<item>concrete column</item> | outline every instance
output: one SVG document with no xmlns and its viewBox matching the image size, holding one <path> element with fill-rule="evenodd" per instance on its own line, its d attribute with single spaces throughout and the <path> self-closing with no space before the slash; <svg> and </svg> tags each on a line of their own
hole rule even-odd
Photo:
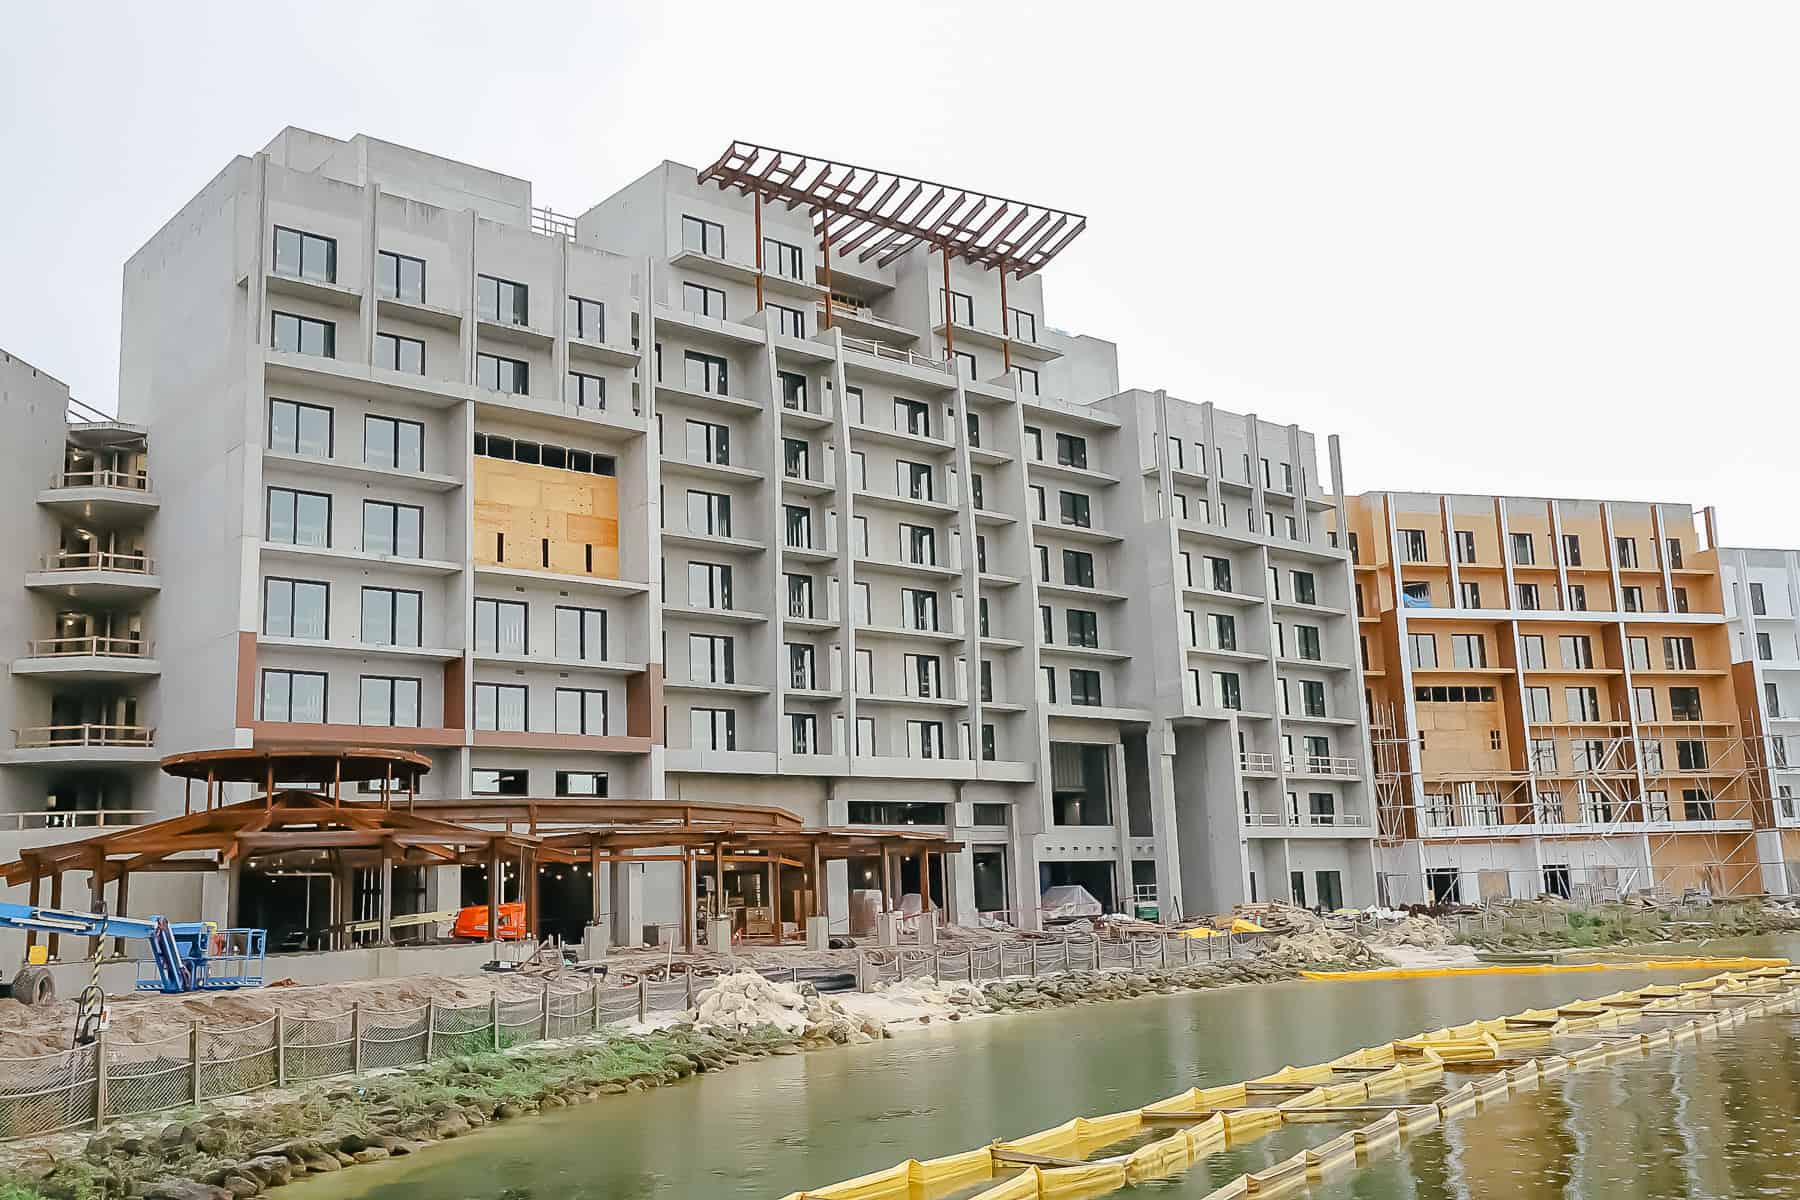
<svg viewBox="0 0 1800 1200">
<path fill-rule="evenodd" d="M 230 923 L 230 883 L 228 870 L 216 870 L 200 874 L 200 889 L 199 920 L 215 923 L 221 927 L 228 927 Z"/>
<path fill-rule="evenodd" d="M 610 866 L 608 883 L 610 898 L 612 943 L 621 946 L 636 946 L 642 943 L 642 928 L 644 916 L 644 866 L 640 864 L 620 864 Z"/>
</svg>

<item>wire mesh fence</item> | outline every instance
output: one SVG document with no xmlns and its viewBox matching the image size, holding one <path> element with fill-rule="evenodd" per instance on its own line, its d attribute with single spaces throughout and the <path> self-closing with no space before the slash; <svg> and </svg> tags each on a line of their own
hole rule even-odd
<svg viewBox="0 0 1800 1200">
<path fill-rule="evenodd" d="M 1216 931 L 1209 935 L 1191 936 L 1179 932 L 1114 941 L 1083 934 L 958 949 L 926 949 L 907 946 L 859 950 L 858 985 L 867 992 L 898 981 L 929 978 L 944 982 L 987 982 L 1058 975 L 1074 971 L 1174 968 L 1243 956 L 1247 943 L 1265 935 Z"/>
<path fill-rule="evenodd" d="M 644 978 L 577 989 L 545 987 L 538 997 L 458 1006 L 435 1004 L 403 1010 L 352 1009 L 343 1013 L 304 1017 L 282 1013 L 253 1025 L 217 1029 L 195 1022 L 188 1032 L 145 1043 L 114 1040 L 104 1034 L 92 1045 L 28 1058 L 0 1059 L 0 1141 L 44 1135 L 318 1079 L 421 1064 L 432 1059 L 492 1051 L 537 1041 L 579 1036 L 612 1024 L 637 1021 L 652 1013 L 690 1008 L 704 981 L 689 973 L 658 980 Z M 785 970 L 763 972 L 777 981 L 796 981 L 799 973 Z"/>
</svg>

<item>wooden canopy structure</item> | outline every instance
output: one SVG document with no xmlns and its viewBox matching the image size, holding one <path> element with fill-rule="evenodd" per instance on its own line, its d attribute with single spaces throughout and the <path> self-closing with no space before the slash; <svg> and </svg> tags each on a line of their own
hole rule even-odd
<svg viewBox="0 0 1800 1200">
<path fill-rule="evenodd" d="M 63 875 L 71 871 L 89 874 L 93 910 L 102 910 L 107 883 L 117 886 L 112 913 L 128 914 L 130 877 L 141 872 L 229 872 L 229 921 L 237 924 L 243 868 L 251 860 L 333 874 L 332 926 L 344 945 L 355 870 L 379 872 L 379 937 L 383 943 L 392 937 L 394 869 L 409 866 L 479 866 L 487 869 L 490 938 L 501 929 L 502 864 L 518 864 L 527 931 L 538 928 L 537 870 L 550 863 L 590 866 L 594 915 L 602 911 L 600 865 L 675 862 L 681 864 L 684 944 L 694 946 L 694 872 L 711 866 L 713 896 L 723 896 L 725 866 L 767 870 L 777 941 L 781 937 L 780 884 L 784 868 L 804 873 L 805 912 L 794 910 L 795 923 L 826 914 L 823 868 L 826 861 L 880 857 L 887 905 L 896 904 L 894 863 L 912 856 L 919 862 L 922 904 L 930 909 L 930 858 L 962 849 L 943 835 L 904 831 L 806 827 L 798 816 L 781 808 L 667 801 L 483 796 L 451 801 L 416 801 L 417 778 L 431 768 L 428 757 L 399 749 L 299 747 L 225 750 L 170 756 L 161 765 L 172 776 L 206 784 L 204 807 L 195 809 L 190 785 L 188 810 L 182 816 L 30 850 L 0 870 L 8 885 L 28 884 L 34 906 L 49 879 L 51 907 L 62 907 Z M 235 803 L 222 803 L 225 783 L 260 784 L 259 794 Z M 344 783 L 380 783 L 376 799 L 345 799 Z M 404 784 L 406 804 L 396 806 L 394 784 Z"/>
</svg>

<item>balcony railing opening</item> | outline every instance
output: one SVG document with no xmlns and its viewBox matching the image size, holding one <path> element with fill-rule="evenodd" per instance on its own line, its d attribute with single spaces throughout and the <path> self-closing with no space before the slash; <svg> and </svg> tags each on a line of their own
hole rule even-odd
<svg viewBox="0 0 1800 1200">
<path fill-rule="evenodd" d="M 85 636 L 41 639 L 31 641 L 27 643 L 29 657 L 52 657 L 95 656 L 143 658 L 152 656 L 151 644 L 138 639 L 102 636 Z"/>
<path fill-rule="evenodd" d="M 148 727 L 129 725 L 77 724 L 21 728 L 14 731 L 16 749 L 58 748 L 72 746 L 107 747 L 148 747 L 154 745 L 155 729 Z"/>
</svg>

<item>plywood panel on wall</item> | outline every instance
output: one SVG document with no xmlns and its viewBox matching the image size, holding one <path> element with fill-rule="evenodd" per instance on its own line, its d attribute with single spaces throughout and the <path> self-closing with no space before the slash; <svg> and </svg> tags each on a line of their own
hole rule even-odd
<svg viewBox="0 0 1800 1200">
<path fill-rule="evenodd" d="M 616 478 L 487 458 L 474 459 L 475 563 L 618 579 L 618 496 Z M 548 566 L 545 562 L 545 540 L 548 544 Z"/>
</svg>

